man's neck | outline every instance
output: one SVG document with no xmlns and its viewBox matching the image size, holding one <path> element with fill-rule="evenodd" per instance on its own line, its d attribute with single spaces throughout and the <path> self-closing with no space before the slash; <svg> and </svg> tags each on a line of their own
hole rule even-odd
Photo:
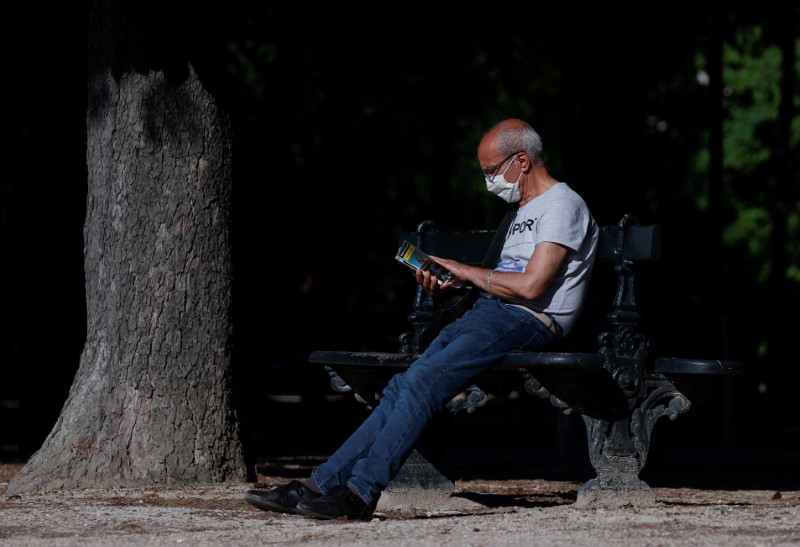
<svg viewBox="0 0 800 547">
<path fill-rule="evenodd" d="M 520 206 L 523 206 L 537 197 L 543 194 L 559 182 L 551 176 L 546 170 L 541 169 L 539 170 L 533 170 L 526 179 L 522 188 L 523 192 L 523 196 L 520 200 Z"/>
</svg>

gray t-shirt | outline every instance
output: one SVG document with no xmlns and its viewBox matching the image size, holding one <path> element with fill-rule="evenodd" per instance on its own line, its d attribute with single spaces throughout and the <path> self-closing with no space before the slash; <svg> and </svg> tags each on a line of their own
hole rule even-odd
<svg viewBox="0 0 800 547">
<path fill-rule="evenodd" d="M 533 301 L 514 300 L 537 311 L 546 313 L 553 317 L 560 326 L 564 334 L 569 333 L 574 327 L 581 310 L 594 263 L 599 236 L 599 229 L 584 200 L 565 183 L 559 182 L 547 191 L 520 208 L 508 231 L 496 270 L 523 272 L 538 243 L 544 241 L 562 244 L 570 249 L 565 261 L 543 296 Z"/>
</svg>

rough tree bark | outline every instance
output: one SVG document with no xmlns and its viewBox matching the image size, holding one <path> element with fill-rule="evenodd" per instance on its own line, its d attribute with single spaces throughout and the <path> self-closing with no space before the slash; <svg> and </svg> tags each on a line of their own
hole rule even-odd
<svg viewBox="0 0 800 547">
<path fill-rule="evenodd" d="M 231 123 L 178 47 L 183 41 L 163 39 L 172 29 L 160 19 L 152 25 L 163 13 L 144 3 L 95 0 L 90 6 L 89 101 L 87 124 L 88 198 L 84 230 L 87 315 L 87 338 L 70 394 L 51 433 L 7 488 L 5 494 L 91 487 L 203 483 L 247 480 L 231 379 L 232 301 L 232 266 L 230 241 L 231 193 Z"/>
</svg>

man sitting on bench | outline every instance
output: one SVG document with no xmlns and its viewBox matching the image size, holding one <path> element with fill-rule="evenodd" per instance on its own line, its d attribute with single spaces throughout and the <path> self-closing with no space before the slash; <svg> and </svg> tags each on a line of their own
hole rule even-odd
<svg viewBox="0 0 800 547">
<path fill-rule="evenodd" d="M 434 415 L 445 408 L 446 403 L 472 383 L 475 378 L 511 352 L 517 350 L 546 351 L 573 328 L 583 305 L 597 249 L 599 229 L 583 198 L 563 182 L 556 181 L 545 167 L 540 136 L 528 123 L 518 119 L 505 119 L 484 133 L 476 153 L 489 191 L 517 207 L 495 267 L 486 269 L 438 257 L 432 257 L 453 273 L 453 278 L 443 283 L 427 271 L 415 270 L 415 279 L 429 294 L 438 295 L 456 283 L 474 286 L 481 291 L 471 308 L 441 330 L 415 362 L 405 371 L 394 375 L 383 392 L 379 404 L 349 438 L 327 460 L 312 471 L 311 477 L 269 490 L 248 490 L 243 499 L 260 509 L 299 514 L 319 518 L 370 519 L 382 492 L 396 475 Z"/>
</svg>

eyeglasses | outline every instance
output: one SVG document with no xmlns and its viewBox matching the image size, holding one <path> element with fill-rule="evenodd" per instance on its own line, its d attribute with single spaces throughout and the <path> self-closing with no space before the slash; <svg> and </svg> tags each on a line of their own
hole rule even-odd
<svg viewBox="0 0 800 547">
<path fill-rule="evenodd" d="M 495 165 L 494 165 L 482 170 L 483 174 L 487 177 L 493 178 L 502 166 L 504 164 L 510 159 L 521 152 L 518 151 L 511 154 Z"/>
</svg>

